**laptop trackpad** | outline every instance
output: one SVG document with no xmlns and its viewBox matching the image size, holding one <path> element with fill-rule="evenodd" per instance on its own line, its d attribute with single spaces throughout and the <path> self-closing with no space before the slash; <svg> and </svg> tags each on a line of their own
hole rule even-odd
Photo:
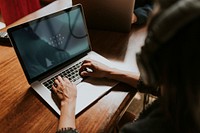
<svg viewBox="0 0 200 133">
<path fill-rule="evenodd" d="M 118 83 L 118 82 L 104 78 L 98 79 L 100 78 L 86 78 L 85 80 L 77 85 L 77 97 L 76 114 L 95 101 L 102 96 L 107 92 L 114 86 Z"/>
</svg>

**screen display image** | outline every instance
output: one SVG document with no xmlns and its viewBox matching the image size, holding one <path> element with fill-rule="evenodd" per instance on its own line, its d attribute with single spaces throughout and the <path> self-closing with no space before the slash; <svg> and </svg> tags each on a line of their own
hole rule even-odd
<svg viewBox="0 0 200 133">
<path fill-rule="evenodd" d="M 24 63 L 25 68 L 30 78 L 33 78 L 51 69 L 56 66 L 57 66 L 90 49 L 88 35 L 82 14 L 81 10 L 77 7 L 75 10 L 65 11 L 60 12 L 31 22 L 26 26 L 13 32 L 12 31 L 12 36 L 16 46 L 17 46 L 19 52 Z"/>
</svg>

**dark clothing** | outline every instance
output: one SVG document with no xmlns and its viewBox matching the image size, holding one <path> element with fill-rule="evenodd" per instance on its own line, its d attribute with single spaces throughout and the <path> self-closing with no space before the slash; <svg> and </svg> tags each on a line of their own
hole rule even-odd
<svg viewBox="0 0 200 133">
<path fill-rule="evenodd" d="M 168 122 L 168 121 L 165 117 L 165 116 L 162 112 L 161 106 L 160 105 L 159 100 L 157 100 L 151 104 L 148 108 L 141 113 L 139 119 L 134 122 L 126 124 L 120 131 L 120 133 L 170 133 L 175 132 L 175 130 L 172 125 L 172 123 Z"/>
<path fill-rule="evenodd" d="M 69 128 L 63 128 L 57 131 L 56 133 L 79 133 L 78 130 L 77 130 L 73 128 L 67 127 Z"/>
<path fill-rule="evenodd" d="M 137 133 L 169 133 L 175 131 L 172 125 L 172 123 L 168 122 L 167 118 L 166 118 L 160 105 L 160 99 L 156 100 L 151 104 L 146 107 L 140 114 L 139 118 L 135 121 L 130 123 L 127 123 L 120 131 L 120 133 L 132 133 L 130 132 Z M 137 87 L 138 91 L 142 93 L 151 94 L 153 95 L 160 96 L 160 87 L 156 88 L 148 86 L 145 85 L 140 78 L 138 82 Z"/>
<path fill-rule="evenodd" d="M 149 5 L 153 4 L 152 0 L 135 0 L 135 8 L 141 7 L 147 4 L 151 4 Z"/>
<path fill-rule="evenodd" d="M 135 5 L 134 12 L 137 17 L 137 20 L 135 24 L 140 25 L 146 24 L 146 23 L 151 12 L 153 7 L 153 2 L 150 0 L 136 0 L 135 3 Z"/>
<path fill-rule="evenodd" d="M 159 72 L 166 77 L 162 78 L 162 83 L 169 84 L 174 87 L 170 88 L 163 88 L 163 94 L 168 94 L 162 96 L 162 106 L 159 101 L 159 100 L 151 105 L 140 115 L 139 119 L 134 122 L 126 124 L 120 131 L 120 133 L 190 133 L 199 133 L 198 129 L 200 129 L 199 120 L 199 110 L 196 110 L 197 106 L 199 107 L 199 102 L 195 103 L 196 99 L 194 98 L 199 97 L 199 67 L 200 65 L 199 60 L 195 59 L 200 55 L 199 35 L 200 31 L 199 23 L 200 21 L 200 14 L 199 1 L 192 0 L 190 1 L 183 1 L 183 2 L 171 7 L 171 10 L 168 10 L 159 14 L 151 20 L 151 24 L 149 26 L 149 31 L 145 43 L 144 47 L 142 48 L 143 52 L 146 50 L 145 53 L 149 52 L 148 57 L 152 56 L 154 53 L 154 57 L 148 58 L 150 63 L 156 64 L 156 68 L 152 69 L 154 70 L 157 68 L 162 68 Z M 166 109 L 167 113 L 164 112 L 162 107 Z M 175 22 L 174 20 L 178 18 L 179 21 Z M 156 61 L 151 59 L 154 58 L 157 60 Z M 151 50 L 152 54 L 149 54 Z M 194 110 L 191 109 L 192 106 Z M 166 116 L 170 116 L 170 118 Z"/>
</svg>

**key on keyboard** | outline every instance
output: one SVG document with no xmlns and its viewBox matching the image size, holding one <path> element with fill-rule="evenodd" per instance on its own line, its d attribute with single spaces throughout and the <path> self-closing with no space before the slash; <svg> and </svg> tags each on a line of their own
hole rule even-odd
<svg viewBox="0 0 200 133">
<path fill-rule="evenodd" d="M 80 79 L 81 77 L 79 74 L 79 70 L 82 63 L 83 62 L 80 62 L 78 63 L 62 72 L 54 77 L 44 82 L 43 85 L 47 87 L 47 88 L 51 90 L 52 86 L 54 83 L 55 79 L 59 76 L 68 78 L 71 82 L 74 82 Z"/>
</svg>

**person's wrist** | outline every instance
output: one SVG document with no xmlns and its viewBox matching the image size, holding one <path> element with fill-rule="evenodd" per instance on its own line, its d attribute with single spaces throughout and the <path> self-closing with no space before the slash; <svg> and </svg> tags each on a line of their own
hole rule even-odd
<svg viewBox="0 0 200 133">
<path fill-rule="evenodd" d="M 75 112 L 76 102 L 72 101 L 74 102 L 62 102 L 61 105 L 61 109 L 60 107 L 61 111 L 61 114 L 67 117 L 67 118 L 71 118 L 71 117 L 75 116 Z"/>
<path fill-rule="evenodd" d="M 61 103 L 61 108 L 66 106 L 69 107 L 70 106 L 71 107 L 76 105 L 76 99 L 69 99 L 65 100 L 62 100 Z"/>
<path fill-rule="evenodd" d="M 113 69 L 109 68 L 107 69 L 109 70 L 105 71 L 104 77 L 107 78 L 111 78 L 113 76 L 111 76 L 113 72 Z"/>
<path fill-rule="evenodd" d="M 70 127 L 75 129 L 76 128 L 75 123 L 75 104 L 73 103 L 66 102 L 62 102 L 61 108 L 60 119 L 58 129 L 60 129 Z"/>
</svg>

